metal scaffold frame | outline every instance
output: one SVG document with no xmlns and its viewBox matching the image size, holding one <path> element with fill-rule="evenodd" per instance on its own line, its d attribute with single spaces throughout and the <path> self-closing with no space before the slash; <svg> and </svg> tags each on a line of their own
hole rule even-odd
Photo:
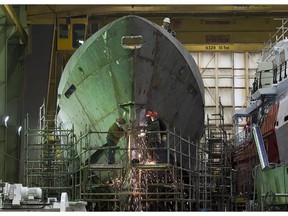
<svg viewBox="0 0 288 216">
<path fill-rule="evenodd" d="M 33 129 L 29 128 L 29 118 L 28 113 L 24 122 L 24 138 L 25 158 L 24 167 L 25 171 L 24 176 L 25 185 L 29 187 L 41 187 L 44 193 L 44 198 L 51 197 L 56 197 L 60 200 L 61 192 L 66 192 L 71 195 L 73 191 L 72 189 L 73 181 L 71 177 L 74 160 L 73 161 L 74 149 L 74 135 L 73 128 L 70 130 L 63 130 L 57 123 L 56 118 L 49 118 L 53 119 L 53 123 L 47 121 L 45 117 L 44 103 L 40 108 L 40 117 L 39 128 Z"/>
<path fill-rule="evenodd" d="M 208 142 L 206 134 L 204 134 L 201 141 L 200 146 L 198 149 L 198 167 L 199 173 L 198 171 L 199 187 L 199 210 L 202 211 L 211 211 L 212 200 L 211 193 L 211 170 L 209 160 L 209 149 Z"/>
<path fill-rule="evenodd" d="M 126 165 L 121 159 L 114 164 L 107 164 L 107 162 L 94 164 L 90 164 L 89 159 L 84 163 L 88 156 L 92 154 L 91 151 L 102 149 L 107 151 L 110 147 L 103 147 L 93 148 L 90 144 L 91 136 L 97 136 L 98 133 L 108 133 L 106 132 L 99 132 L 88 130 L 75 144 L 75 151 L 79 152 L 75 158 L 78 162 L 82 161 L 81 165 L 74 174 L 75 184 L 75 200 L 84 200 L 91 203 L 90 210 L 101 211 L 105 210 L 116 211 L 156 211 L 167 210 L 176 211 L 199 210 L 199 178 L 197 147 L 194 143 L 176 134 L 176 132 L 166 131 L 167 139 L 166 146 L 161 149 L 167 153 L 167 161 L 156 163 L 146 163 L 144 158 L 140 159 L 138 163 L 128 162 Z M 134 151 L 141 152 L 142 155 L 146 155 L 148 151 L 152 151 L 156 148 L 148 148 L 143 146 L 139 137 L 137 146 L 133 146 L 130 151 Z M 116 154 L 129 155 L 129 148 L 116 148 Z M 188 148 L 185 153 L 181 147 L 186 144 Z M 183 166 L 183 162 L 189 164 L 188 167 Z M 160 131 L 155 131 L 152 133 L 160 133 Z M 195 149 L 193 154 L 192 148 Z M 195 163 L 194 167 L 190 166 Z"/>
<path fill-rule="evenodd" d="M 219 98 L 219 113 L 215 114 L 212 114 L 212 118 L 207 117 L 207 126 L 206 130 L 207 142 L 209 153 L 208 165 L 211 175 L 211 207 L 213 211 L 231 211 L 232 209 L 231 205 L 232 191 L 232 179 L 231 177 L 232 173 L 232 169 L 229 155 L 231 146 L 227 140 L 227 135 L 226 131 L 224 127 L 224 109 Z"/>
<path fill-rule="evenodd" d="M 153 133 L 165 134 L 167 138 L 165 146 L 159 147 L 148 147 L 146 138 L 141 136 L 141 132 L 132 130 L 124 140 L 125 147 L 115 147 L 103 146 L 103 143 L 95 143 L 93 136 L 105 135 L 109 132 L 93 131 L 87 125 L 77 141 L 75 141 L 74 129 L 68 130 L 61 129 L 55 117 L 46 118 L 44 103 L 39 112 L 39 128 L 35 129 L 29 128 L 29 116 L 27 115 L 24 128 L 25 134 L 25 184 L 29 187 L 41 187 L 44 193 L 44 198 L 53 197 L 60 198 L 61 192 L 67 192 L 71 200 L 80 201 L 87 201 L 89 204 L 87 208 L 92 211 L 173 211 L 210 210 L 211 202 L 210 182 L 207 147 L 192 142 L 189 138 L 185 139 L 174 130 L 170 131 L 146 131 L 146 134 Z M 122 155 L 115 164 L 107 164 L 106 154 L 110 148 L 115 148 L 116 154 Z M 104 150 L 101 159 L 96 163 L 90 163 L 90 158 L 93 152 L 100 149 Z M 158 156 L 151 162 L 151 155 L 161 155 L 165 154 L 165 161 L 156 161 Z M 139 160 L 135 163 L 135 155 Z M 134 144 L 128 144 L 132 139 Z"/>
</svg>

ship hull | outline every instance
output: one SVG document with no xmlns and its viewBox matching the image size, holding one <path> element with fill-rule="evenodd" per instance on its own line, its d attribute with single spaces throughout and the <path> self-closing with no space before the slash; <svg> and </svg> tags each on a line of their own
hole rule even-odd
<svg viewBox="0 0 288 216">
<path fill-rule="evenodd" d="M 126 16 L 109 24 L 94 34 L 82 45 L 78 49 L 70 59 L 65 68 L 60 81 L 58 91 L 58 117 L 63 128 L 73 128 L 78 139 L 87 127 L 93 131 L 107 131 L 111 124 L 119 117 L 124 117 L 129 123 L 138 124 L 140 120 L 139 114 L 134 117 L 118 105 L 130 103 L 137 104 L 147 110 L 157 111 L 162 119 L 171 128 L 176 128 L 185 137 L 189 137 L 193 141 L 197 143 L 202 136 L 204 123 L 204 86 L 198 68 L 193 59 L 179 41 L 161 27 L 143 18 L 135 16 Z M 140 36 L 144 39 L 140 49 L 125 49 L 121 41 L 124 36 Z M 93 147 L 99 147 L 106 143 L 106 133 L 101 133 L 94 136 L 90 142 Z M 122 140 L 118 146 L 126 147 L 126 143 Z"/>
<path fill-rule="evenodd" d="M 249 117 L 252 124 L 246 125 L 247 128 L 257 127 L 261 128 L 261 136 L 257 137 L 255 135 L 252 141 L 249 130 L 244 130 L 246 136 L 244 144 L 235 143 L 237 147 L 240 144 L 233 153 L 233 167 L 237 172 L 238 177 L 236 193 L 251 195 L 256 192 L 258 196 L 254 195 L 255 208 L 259 210 L 287 210 L 287 177 L 283 170 L 287 169 L 287 151 L 288 113 L 287 109 L 288 103 L 288 82 L 287 75 L 288 69 L 287 65 L 288 55 L 287 49 L 288 45 L 288 39 L 280 40 L 263 55 L 263 60 L 258 62 L 257 72 L 254 81 L 251 97 L 250 106 L 241 110 L 237 110 L 234 117 L 237 123 L 239 117 Z M 259 144 L 261 140 L 265 145 Z M 262 166 L 255 166 L 260 163 Z"/>
</svg>

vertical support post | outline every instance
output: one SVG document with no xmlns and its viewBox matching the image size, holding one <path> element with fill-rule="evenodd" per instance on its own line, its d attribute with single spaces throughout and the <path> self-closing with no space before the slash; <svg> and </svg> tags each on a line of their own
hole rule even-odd
<svg viewBox="0 0 288 216">
<path fill-rule="evenodd" d="M 75 190 L 76 190 L 75 186 L 77 182 L 77 181 L 74 179 L 78 177 L 74 174 L 76 174 L 76 165 L 75 160 L 76 160 L 75 156 L 76 156 L 75 150 L 74 133 L 74 124 L 72 124 L 72 128 L 69 141 L 69 148 L 71 149 L 70 153 L 70 157 L 68 158 L 69 162 L 68 167 L 69 170 L 69 164 L 71 164 L 70 167 L 71 173 L 69 173 L 72 178 L 72 200 L 76 200 L 76 195 Z M 56 124 L 57 126 L 57 123 Z"/>
<path fill-rule="evenodd" d="M 215 106 L 216 110 L 215 108 L 215 113 L 219 113 L 219 85 L 218 87 L 219 79 L 218 63 L 218 52 L 215 52 L 215 60 L 214 58 L 215 66 Z M 218 126 L 216 120 L 215 122 L 216 126 Z"/>
<path fill-rule="evenodd" d="M 188 162 L 189 160 L 188 166 L 189 174 L 188 172 L 189 176 L 189 208 L 191 211 L 191 203 L 192 197 L 191 195 L 193 186 L 192 185 L 192 177 L 191 173 L 193 172 L 192 169 L 191 165 L 192 161 L 191 154 L 191 144 L 190 137 L 188 137 L 188 151 L 189 157 Z"/>
<path fill-rule="evenodd" d="M 50 61 L 49 74 L 47 90 L 46 102 L 45 111 L 46 109 L 45 117 L 49 120 L 50 120 L 48 124 L 50 128 L 54 126 L 53 125 L 52 116 L 56 114 L 56 110 L 55 110 L 57 98 L 57 91 L 58 85 L 60 78 L 60 74 L 57 70 L 57 21 L 55 16 L 54 21 L 53 34 L 51 48 Z"/>
<path fill-rule="evenodd" d="M 82 181 L 84 174 L 85 171 L 86 173 L 86 166 L 82 166 L 82 160 L 83 162 L 82 158 L 84 153 L 83 150 L 83 143 L 82 145 L 83 139 L 80 139 L 80 143 L 79 156 L 80 165 L 79 172 L 79 199 L 83 199 L 85 198 L 81 195 L 85 193 L 85 188 L 86 188 L 84 184 L 82 183 L 86 183 Z M 88 161 L 88 164 L 90 164 L 90 158 Z M 91 157 L 90 153 L 87 154 L 89 154 L 89 158 Z M 80 132 L 80 137 L 82 137 L 82 135 Z"/>
<path fill-rule="evenodd" d="M 3 18 L 4 23 L 1 23 L 0 28 L 0 58 L 1 62 L 0 67 L 0 102 L 1 100 L 0 107 L 0 124 L 3 120 L 3 119 L 7 113 L 7 41 L 6 37 L 7 37 L 6 33 L 7 29 L 5 24 L 7 19 Z M 0 158 L 0 177 L 4 182 L 6 179 L 6 165 L 5 161 L 6 157 L 7 139 L 7 129 L 4 125 L 0 125 L 0 153 L 1 151 Z"/>
<path fill-rule="evenodd" d="M 247 52 L 245 52 L 245 100 L 246 98 L 245 103 L 246 108 L 248 104 L 247 105 L 249 94 L 249 85 L 250 87 L 249 78 L 249 53 Z"/>
<path fill-rule="evenodd" d="M 166 162 L 167 164 L 171 164 L 170 161 L 170 134 L 171 136 L 170 132 L 166 131 L 166 146 L 167 158 Z M 170 126 L 166 127 L 169 128 L 169 127 Z"/>
<path fill-rule="evenodd" d="M 30 187 L 29 176 L 29 165 L 28 160 L 29 144 L 28 146 L 29 138 L 29 127 L 28 123 L 29 115 L 27 114 L 25 119 L 24 121 L 24 125 L 23 129 L 24 133 L 24 149 L 25 153 L 24 164 L 24 169 L 25 171 L 24 176 L 25 186 Z"/>
<path fill-rule="evenodd" d="M 233 52 L 232 55 L 232 99 L 233 103 L 232 101 L 233 110 L 235 110 L 235 59 L 234 61 L 235 57 L 235 52 Z"/>
<path fill-rule="evenodd" d="M 199 182 L 200 175 L 199 170 L 200 172 L 199 156 L 199 143 L 195 143 L 196 146 L 195 157 L 196 160 L 195 161 L 196 164 L 195 164 L 197 172 L 196 185 L 196 199 L 197 197 L 196 205 L 196 209 L 199 210 L 200 208 L 199 195 L 200 197 L 200 186 L 199 188 L 200 180 Z"/>
<path fill-rule="evenodd" d="M 177 155 L 176 140 L 176 129 L 174 126 L 173 136 L 174 140 L 173 138 L 173 147 L 174 155 L 173 153 L 174 157 L 174 165 L 175 163 L 174 172 L 176 173 L 175 177 L 176 175 L 176 182 L 178 179 L 178 174 L 177 170 L 178 172 L 177 168 L 175 171 L 175 167 L 177 166 Z M 175 203 L 175 211 L 178 211 L 178 203 L 176 198 Z"/>
<path fill-rule="evenodd" d="M 184 185 L 182 181 L 183 177 L 183 159 L 182 144 L 182 139 L 181 130 L 180 132 L 179 143 L 180 163 L 180 171 L 181 187 L 181 207 L 180 211 L 183 211 L 184 207 Z"/>
</svg>

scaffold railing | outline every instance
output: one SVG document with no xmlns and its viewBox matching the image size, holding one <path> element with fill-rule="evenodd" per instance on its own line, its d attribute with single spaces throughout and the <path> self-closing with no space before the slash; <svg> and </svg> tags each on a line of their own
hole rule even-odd
<svg viewBox="0 0 288 216">
<path fill-rule="evenodd" d="M 272 35 L 268 41 L 264 43 L 262 50 L 263 53 L 262 54 L 271 48 L 275 46 L 275 44 L 282 40 L 287 39 L 288 25 L 288 19 L 286 18 L 276 18 L 273 20 L 277 20 L 281 21 L 281 26 L 277 28 L 277 31 Z"/>
<path fill-rule="evenodd" d="M 70 130 L 64 130 L 55 124 L 55 127 L 49 127 L 47 121 L 45 125 L 45 117 L 41 121 L 41 128 L 35 128 L 33 129 L 29 127 L 29 117 L 27 113 L 24 123 L 24 143 L 25 155 L 24 170 L 25 168 L 24 177 L 25 184 L 29 187 L 41 187 L 45 197 L 49 197 L 54 196 L 60 199 L 61 192 L 65 192 L 72 193 L 71 176 L 72 172 L 71 168 L 74 161 L 73 159 L 74 143 L 74 135 L 73 128 Z"/>
<path fill-rule="evenodd" d="M 231 211 L 232 207 L 231 205 L 232 193 L 232 181 L 231 176 L 232 168 L 229 155 L 230 151 L 231 145 L 227 140 L 227 135 L 226 131 L 224 127 L 224 108 L 219 97 L 219 113 L 213 114 L 211 118 L 207 114 L 207 123 L 206 128 L 208 152 L 209 152 L 207 165 L 209 168 L 209 172 L 211 175 L 210 181 L 211 197 L 211 209 L 214 211 Z"/>
<path fill-rule="evenodd" d="M 61 192 L 67 192 L 71 200 L 88 202 L 88 209 L 92 211 L 172 211 L 209 210 L 209 193 L 205 190 L 209 188 L 207 148 L 195 143 L 188 138 L 184 138 L 176 129 L 164 131 L 146 131 L 135 129 L 127 131 L 127 134 L 117 146 L 105 146 L 107 131 L 92 131 L 88 125 L 76 136 L 73 128 L 64 130 L 57 121 L 57 116 L 46 118 L 44 105 L 39 109 L 39 127 L 35 129 L 29 128 L 29 116 L 27 115 L 24 126 L 25 136 L 25 184 L 30 187 L 42 187 L 45 197 L 60 196 Z M 148 144 L 147 136 L 154 134 L 166 135 L 166 140 L 156 144 Z M 107 152 L 112 148 L 116 151 L 116 164 L 108 164 Z M 90 158 L 96 152 L 100 153 L 96 161 L 92 162 Z"/>
<path fill-rule="evenodd" d="M 176 211 L 199 210 L 199 173 L 197 149 L 199 146 L 189 140 L 177 135 L 175 131 L 166 131 L 167 140 L 164 147 L 147 147 L 144 137 L 139 134 L 130 134 L 119 147 L 114 147 L 116 152 L 116 160 L 115 164 L 107 164 L 107 157 L 104 152 L 98 162 L 92 165 L 89 160 L 90 156 L 96 151 L 101 150 L 108 152 L 110 146 L 103 146 L 103 143 L 95 143 L 91 144 L 99 135 L 107 132 L 92 131 L 88 129 L 80 139 L 75 144 L 75 152 L 78 152 L 75 159 L 79 165 L 75 170 L 74 176 L 75 182 L 75 200 L 84 200 L 91 203 L 91 210 L 130 211 L 154 211 L 163 210 Z M 161 161 L 159 158 L 151 161 L 150 158 L 154 152 L 159 155 L 165 155 L 165 159 Z M 151 131 L 145 133 L 165 133 L 158 131 Z M 133 140 L 133 144 L 127 145 L 129 141 Z M 132 149 L 127 149 L 129 145 Z"/>
</svg>

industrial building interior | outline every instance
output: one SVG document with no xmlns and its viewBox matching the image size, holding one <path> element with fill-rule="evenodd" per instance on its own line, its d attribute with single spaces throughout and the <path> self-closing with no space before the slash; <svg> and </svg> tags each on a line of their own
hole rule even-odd
<svg viewBox="0 0 288 216">
<path fill-rule="evenodd" d="M 0 143 L 0 211 L 281 211 L 288 211 L 288 165 L 287 142 L 288 122 L 287 103 L 288 81 L 287 77 L 288 43 L 287 37 L 288 25 L 288 4 L 260 5 L 204 5 L 198 4 L 176 5 L 103 5 L 1 5 L 0 12 L 1 21 L 0 42 Z M 107 164 L 106 157 L 101 154 L 94 164 L 90 159 L 95 151 L 102 152 L 111 149 L 94 143 L 98 139 L 102 142 L 102 135 L 112 121 L 112 110 L 105 121 L 104 107 L 94 111 L 102 114 L 103 128 L 90 126 L 91 119 L 79 129 L 79 124 L 59 124 L 58 114 L 68 118 L 64 111 L 74 109 L 73 105 L 64 102 L 74 98 L 76 90 L 88 99 L 81 105 L 83 112 L 89 113 L 90 97 L 102 93 L 87 86 L 82 89 L 70 80 L 69 75 L 75 66 L 82 76 L 92 64 L 98 64 L 95 59 L 106 48 L 94 45 L 97 53 L 91 57 L 87 55 L 83 66 L 84 46 L 92 41 L 112 40 L 113 34 L 97 36 L 101 30 L 125 21 L 125 15 L 130 19 L 144 19 L 161 26 L 164 18 L 169 18 L 170 26 L 175 35 L 166 37 L 175 44 L 182 44 L 194 60 L 196 67 L 191 66 L 193 74 L 198 73 L 199 79 L 192 77 L 195 84 L 205 100 L 201 110 L 180 106 L 172 120 L 167 113 L 174 109 L 157 105 L 160 117 L 165 117 L 174 128 L 164 129 L 167 136 L 166 161 L 159 163 L 144 163 L 130 159 L 136 146 L 131 146 L 129 142 L 137 143 L 137 151 L 144 155 L 153 154 L 140 135 L 134 136 L 133 127 L 127 136 L 120 143 L 128 141 L 116 149 L 116 159 L 131 161 L 128 166 L 124 163 Z M 127 122 L 133 123 L 132 113 L 141 114 L 143 107 L 134 101 L 118 103 L 120 93 L 114 96 L 121 113 L 130 113 Z M 155 85 L 150 88 L 159 92 L 158 99 L 151 99 L 155 105 L 164 95 L 163 82 L 170 82 L 168 77 L 155 76 Z M 165 64 L 173 69 L 173 53 L 168 46 L 155 46 L 157 51 L 172 56 Z M 123 39 L 131 40 L 134 56 L 143 49 L 134 44 L 143 39 L 134 35 Z M 194 122 L 192 127 L 177 122 L 182 117 Z M 184 95 L 175 91 L 174 104 Z M 196 87 L 188 85 L 184 89 L 193 93 Z M 109 108 L 109 98 L 99 103 Z M 77 114 L 72 112 L 70 119 L 83 118 Z M 61 83 L 60 79 L 66 79 L 70 86 L 66 91 L 66 83 Z M 114 35 L 127 31 L 119 27 Z M 188 76 L 179 81 L 187 83 Z M 86 53 L 94 51 L 87 46 Z M 115 89 L 122 87 L 113 83 Z M 176 81 L 167 88 L 176 86 Z M 203 116 L 203 131 L 200 120 Z M 159 33 L 158 27 L 151 24 Z M 203 95 L 200 89 L 203 84 Z"/>
</svg>

